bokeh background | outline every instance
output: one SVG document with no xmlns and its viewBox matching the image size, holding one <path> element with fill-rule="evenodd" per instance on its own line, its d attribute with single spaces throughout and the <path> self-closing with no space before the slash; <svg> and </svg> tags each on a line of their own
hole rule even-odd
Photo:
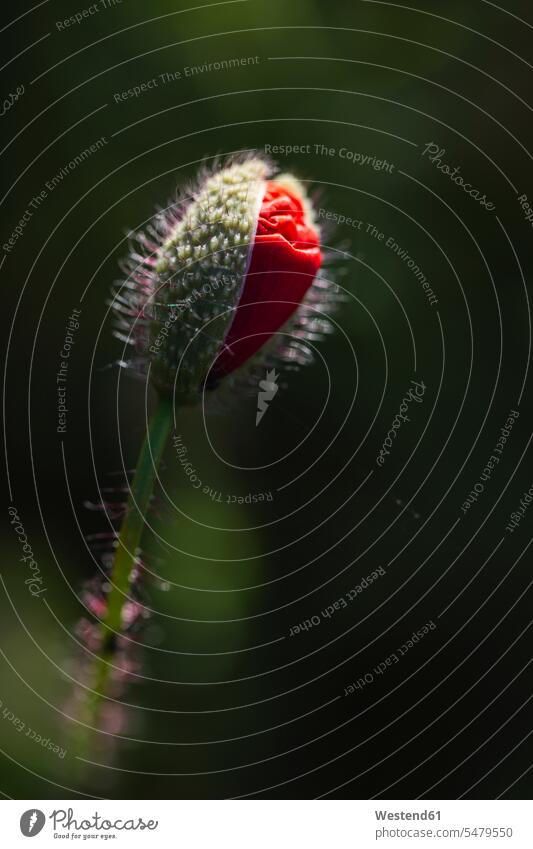
<svg viewBox="0 0 533 849">
<path fill-rule="evenodd" d="M 109 1 L 67 28 L 57 24 L 90 4 L 54 1 L 3 8 L 2 95 L 25 91 L 2 115 L 2 241 L 4 245 L 33 198 L 79 153 L 102 136 L 106 143 L 46 194 L 11 251 L 1 251 L 5 326 L 5 528 L 2 532 L 0 790 L 6 797 L 226 798 L 496 797 L 527 798 L 530 793 L 531 678 L 529 513 L 512 533 L 505 528 L 531 483 L 530 319 L 531 229 L 517 199 L 532 186 L 531 7 L 523 1 L 418 0 L 414 5 L 336 0 L 241 0 L 190 7 L 184 2 Z M 126 725 L 117 736 L 99 733 L 80 760 L 73 695 L 81 661 L 75 639 L 82 585 L 95 574 L 98 549 L 86 539 L 110 529 L 98 501 L 121 502 L 124 468 L 133 469 L 145 429 L 145 386 L 116 364 L 125 356 L 109 317 L 109 292 L 134 231 L 193 177 L 204 158 L 273 146 L 309 145 L 309 151 L 276 156 L 280 166 L 307 181 L 321 209 L 363 222 L 327 228 L 322 235 L 329 257 L 326 272 L 348 295 L 313 365 L 298 372 L 282 368 L 279 391 L 259 427 L 255 427 L 256 395 L 233 398 L 227 410 L 205 417 L 201 408 L 178 412 L 179 431 L 200 478 L 223 496 L 220 503 L 192 490 L 169 444 L 159 494 L 145 541 L 148 569 L 141 675 L 120 697 L 129 705 Z M 67 433 L 57 434 L 56 378 L 65 328 L 73 307 L 82 310 L 69 367 Z M 412 379 L 427 387 L 382 469 L 375 459 Z M 33 599 L 7 509 L 16 507 L 43 576 L 46 594 Z M 500 462 L 475 504 L 464 514 L 460 507 L 478 481 L 512 409 L 519 412 Z M 289 637 L 293 626 L 319 614 L 380 566 L 386 572 L 355 601 L 307 631 Z M 422 154 L 431 141 L 446 150 L 442 157 L 495 204 L 491 212 L 467 195 Z M 348 696 L 344 688 L 368 674 L 429 620 L 437 626 L 385 673 Z M 407 264 L 385 245 L 389 236 L 414 258 L 439 300 L 431 305 Z M 379 171 L 349 160 L 340 149 L 385 159 L 395 167 Z M 187 74 L 185 69 L 247 56 L 259 59 L 243 66 Z M 269 503 L 227 504 L 225 496 L 273 492 Z M 114 95 L 153 79 L 158 85 L 119 103 Z M 28 728 L 66 751 L 62 758 L 25 734 Z"/>
</svg>

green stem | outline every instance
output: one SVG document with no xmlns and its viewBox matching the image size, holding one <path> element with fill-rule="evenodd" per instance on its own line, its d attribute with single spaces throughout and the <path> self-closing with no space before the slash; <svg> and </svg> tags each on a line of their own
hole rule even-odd
<svg viewBox="0 0 533 849">
<path fill-rule="evenodd" d="M 122 625 L 122 609 L 130 584 L 132 570 L 135 565 L 145 521 L 146 514 L 153 492 L 155 479 L 172 423 L 172 401 L 163 398 L 159 402 L 150 422 L 141 451 L 133 480 L 124 518 L 121 528 L 110 577 L 112 588 L 108 596 L 107 612 L 104 621 L 103 644 L 113 637 L 114 633 L 120 632 Z"/>
<path fill-rule="evenodd" d="M 117 546 L 109 579 L 111 589 L 107 597 L 107 610 L 101 624 L 101 646 L 90 685 L 93 692 L 89 695 L 87 706 L 87 724 L 97 728 L 98 705 L 105 696 L 109 677 L 112 670 L 115 642 L 123 627 L 122 612 L 130 591 L 133 570 L 137 564 L 141 539 L 158 469 L 171 427 L 173 418 L 173 408 L 171 399 L 161 398 L 150 422 L 140 453 L 118 539 Z"/>
</svg>

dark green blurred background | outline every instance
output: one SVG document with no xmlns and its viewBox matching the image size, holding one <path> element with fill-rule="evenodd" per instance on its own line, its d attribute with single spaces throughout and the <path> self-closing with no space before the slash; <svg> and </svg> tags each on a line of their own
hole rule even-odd
<svg viewBox="0 0 533 849">
<path fill-rule="evenodd" d="M 6 27 L 30 6 L 5 8 L 3 96 L 24 84 L 26 93 L 3 115 L 3 244 L 36 194 L 75 156 L 102 136 L 108 142 L 49 192 L 2 265 L 8 359 L 5 398 L 8 467 L 14 502 L 46 581 L 46 605 L 30 596 L 23 581 L 18 544 L 9 525 L 2 538 L 1 701 L 24 723 L 68 750 L 64 760 L 43 749 L 4 719 L 0 724 L 0 791 L 17 799 L 80 795 L 135 797 L 371 797 L 529 796 L 527 769 L 528 691 L 528 605 L 529 553 L 518 560 L 529 540 L 527 518 L 512 536 L 504 531 L 509 515 L 532 482 L 530 456 L 529 314 L 517 258 L 530 285 L 531 232 L 515 196 L 531 189 L 531 10 L 529 4 L 419 0 L 416 10 L 366 2 L 229 2 L 188 9 L 186 3 L 125 0 L 61 31 L 55 23 L 89 6 L 52 0 Z M 299 372 L 283 371 L 281 390 L 258 429 L 254 427 L 256 397 L 235 398 L 228 411 L 208 418 L 206 440 L 201 409 L 179 413 L 180 432 L 201 478 L 222 493 L 277 492 L 272 504 L 222 505 L 192 491 L 169 446 L 162 475 L 167 494 L 183 515 L 161 493 L 152 522 L 165 544 L 147 536 L 148 566 L 159 576 L 146 591 L 153 613 L 143 633 L 142 675 L 121 697 L 133 706 L 110 759 L 110 741 L 101 735 L 84 769 L 75 756 L 71 698 L 79 662 L 71 636 L 83 610 L 77 595 L 96 569 L 84 536 L 106 531 L 105 518 L 83 505 L 98 500 L 99 486 L 120 501 L 121 467 L 132 468 L 144 433 L 144 386 L 116 367 L 123 350 L 111 332 L 107 301 L 128 237 L 194 175 L 203 158 L 268 145 L 310 145 L 310 153 L 278 157 L 280 167 L 311 183 L 320 208 L 364 221 L 364 229 L 341 226 L 323 235 L 332 257 L 327 271 L 350 295 L 314 365 Z M 438 628 L 370 688 L 345 698 L 342 692 L 453 601 L 473 577 L 472 583 L 438 622 Z M 411 330 L 416 343 L 417 374 L 428 390 L 382 470 L 374 460 L 414 372 Z M 67 319 L 85 292 L 69 375 L 67 432 L 62 442 L 56 431 L 56 373 Z M 486 462 L 511 408 L 521 412 L 502 460 L 478 504 L 464 517 L 460 509 Z M 309 632 L 289 638 L 290 628 L 332 603 L 379 565 L 388 573 L 347 608 Z M 429 141 L 446 149 L 445 159 L 497 204 L 494 214 L 481 208 L 420 155 Z M 439 303 L 432 308 L 407 265 L 365 230 L 369 222 L 402 246 L 425 272 Z M 254 65 L 185 76 L 184 68 L 236 57 L 260 57 Z M 360 166 L 337 154 L 341 148 L 386 159 L 395 166 L 391 174 Z M 119 103 L 114 95 L 170 71 L 182 77 Z M 315 144 L 336 149 L 335 156 L 315 154 Z M 271 463 L 295 448 L 290 457 L 263 470 L 248 470 Z"/>
</svg>

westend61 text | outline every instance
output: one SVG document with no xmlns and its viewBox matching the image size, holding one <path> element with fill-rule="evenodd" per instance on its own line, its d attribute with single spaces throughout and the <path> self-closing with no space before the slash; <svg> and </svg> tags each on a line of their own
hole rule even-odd
<svg viewBox="0 0 533 849">
<path fill-rule="evenodd" d="M 391 812 L 382 810 L 375 810 L 375 815 L 377 820 L 406 820 L 410 821 L 425 820 L 440 820 L 441 816 L 440 810 L 435 811 L 431 810 L 417 811 L 413 812 L 407 811 L 395 811 Z"/>
</svg>

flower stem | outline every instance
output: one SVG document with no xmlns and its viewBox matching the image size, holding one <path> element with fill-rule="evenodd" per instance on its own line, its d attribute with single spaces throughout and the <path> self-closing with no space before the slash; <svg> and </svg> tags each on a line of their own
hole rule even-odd
<svg viewBox="0 0 533 849">
<path fill-rule="evenodd" d="M 136 559 L 145 522 L 145 517 L 153 492 L 156 475 L 172 423 L 172 404 L 170 400 L 161 398 L 149 424 L 140 454 L 119 536 L 110 578 L 112 588 L 108 596 L 107 612 L 103 624 L 103 647 L 122 629 L 122 609 L 130 584 L 132 570 L 136 563 Z"/>
<path fill-rule="evenodd" d="M 128 599 L 138 555 L 147 512 L 153 492 L 159 465 L 169 434 L 173 418 L 173 407 L 171 399 L 161 398 L 148 425 L 147 432 L 140 453 L 118 539 L 109 579 L 111 588 L 107 596 L 107 607 L 105 615 L 101 621 L 101 646 L 94 665 L 89 686 L 91 690 L 86 705 L 86 724 L 94 729 L 98 728 L 98 706 L 105 697 L 113 667 L 116 642 L 123 629 L 123 608 Z M 84 749 L 89 741 L 85 740 Z"/>
</svg>

